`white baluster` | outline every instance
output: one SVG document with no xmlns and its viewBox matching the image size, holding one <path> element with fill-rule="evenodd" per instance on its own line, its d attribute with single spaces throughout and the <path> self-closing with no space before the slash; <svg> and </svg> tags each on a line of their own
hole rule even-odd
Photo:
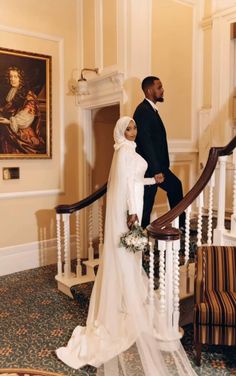
<svg viewBox="0 0 236 376">
<path fill-rule="evenodd" d="M 209 183 L 209 195 L 208 212 L 208 227 L 207 240 L 207 244 L 210 245 L 212 244 L 212 229 L 213 211 L 213 193 L 215 185 L 215 172 L 213 172 L 212 176 Z"/>
<path fill-rule="evenodd" d="M 225 188 L 226 170 L 226 166 L 227 156 L 222 156 L 224 157 L 219 157 L 219 181 L 218 188 L 219 186 L 218 206 L 217 225 L 217 230 L 221 230 L 221 231 L 225 229 L 225 223 L 224 225 L 225 219 Z"/>
<path fill-rule="evenodd" d="M 88 254 L 88 258 L 91 262 L 94 258 L 94 254 L 93 241 L 93 209 L 92 205 L 89 209 L 89 216 L 88 231 L 89 237 L 88 235 L 89 241 Z"/>
<path fill-rule="evenodd" d="M 190 247 L 190 219 L 191 209 L 191 205 L 189 205 L 185 212 L 186 213 L 185 228 L 185 264 L 187 264 L 189 259 Z"/>
<path fill-rule="evenodd" d="M 180 316 L 179 307 L 179 256 L 180 244 L 180 240 L 177 240 L 173 242 L 174 259 L 173 262 L 174 281 L 173 282 L 173 324 L 174 332 L 179 333 L 179 314 Z"/>
<path fill-rule="evenodd" d="M 99 201 L 98 215 L 99 227 L 99 257 L 100 259 L 102 254 L 103 248 L 103 199 L 102 197 Z"/>
<path fill-rule="evenodd" d="M 151 325 L 153 325 L 154 309 L 154 251 L 152 242 L 149 242 L 149 302 L 150 308 L 150 321 Z"/>
<path fill-rule="evenodd" d="M 80 211 L 76 211 L 75 215 L 76 217 L 76 226 L 75 230 L 76 234 L 76 253 L 77 257 L 76 272 L 76 276 L 78 277 L 82 276 L 81 256 L 81 252 L 80 235 Z"/>
<path fill-rule="evenodd" d="M 198 212 L 198 216 L 197 233 L 197 246 L 199 246 L 203 243 L 201 241 L 202 239 L 202 209 L 204 204 L 203 195 L 203 190 L 198 197 L 197 200 Z"/>
<path fill-rule="evenodd" d="M 64 268 L 64 275 L 67 279 L 68 278 L 71 276 L 71 267 L 70 248 L 70 214 L 63 214 L 62 217 L 64 225 L 64 259 L 65 263 Z"/>
<path fill-rule="evenodd" d="M 231 231 L 233 235 L 236 235 L 236 149 L 234 149 L 233 154 L 233 212 L 231 216 Z"/>
<path fill-rule="evenodd" d="M 172 241 L 167 241 L 166 244 L 166 271 L 165 280 L 166 292 L 167 312 L 167 330 L 170 336 L 171 334 L 172 336 L 173 314 L 173 258 L 172 245 Z"/>
<path fill-rule="evenodd" d="M 61 216 L 60 214 L 56 214 L 56 219 L 57 237 L 57 275 L 60 276 L 62 275 L 62 265 L 61 248 L 61 225 L 60 227 Z"/>
<path fill-rule="evenodd" d="M 216 187 L 219 187 L 218 196 L 217 209 L 218 207 L 217 218 L 217 225 L 213 233 L 213 244 L 221 245 L 225 245 L 224 241 L 225 223 L 224 225 L 225 219 L 225 188 L 226 170 L 226 166 L 227 156 L 221 156 L 223 157 L 219 157 L 219 182 Z"/>
<path fill-rule="evenodd" d="M 166 311 L 166 303 L 165 284 L 165 242 L 163 241 L 158 241 L 158 248 L 160 253 L 159 270 L 159 285 L 160 305 L 160 313 L 165 313 Z"/>
</svg>

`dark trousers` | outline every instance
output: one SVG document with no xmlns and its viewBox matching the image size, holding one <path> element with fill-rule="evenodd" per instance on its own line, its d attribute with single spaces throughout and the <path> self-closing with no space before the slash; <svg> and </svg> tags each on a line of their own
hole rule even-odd
<svg viewBox="0 0 236 376">
<path fill-rule="evenodd" d="M 145 186 L 144 191 L 144 204 L 143 209 L 142 226 L 143 228 L 147 227 L 150 223 L 150 218 L 156 195 L 158 187 L 162 189 L 167 192 L 168 201 L 171 209 L 177 205 L 181 201 L 183 197 L 182 183 L 178 178 L 172 171 L 168 169 L 164 173 L 165 178 L 164 182 L 160 184 L 156 184 L 149 186 Z M 185 213 L 180 215 L 179 222 L 180 227 L 185 227 Z"/>
</svg>

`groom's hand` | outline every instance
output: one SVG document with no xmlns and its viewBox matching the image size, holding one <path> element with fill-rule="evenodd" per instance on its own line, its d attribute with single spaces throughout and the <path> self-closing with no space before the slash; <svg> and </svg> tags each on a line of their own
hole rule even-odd
<svg viewBox="0 0 236 376">
<path fill-rule="evenodd" d="M 127 225 L 129 229 L 131 229 L 133 225 L 136 221 L 138 222 L 139 220 L 137 214 L 130 214 L 132 215 L 128 215 L 127 220 Z"/>
<path fill-rule="evenodd" d="M 163 183 L 165 179 L 164 174 L 163 173 L 159 173 L 159 174 L 154 175 L 155 180 L 157 184 Z"/>
</svg>

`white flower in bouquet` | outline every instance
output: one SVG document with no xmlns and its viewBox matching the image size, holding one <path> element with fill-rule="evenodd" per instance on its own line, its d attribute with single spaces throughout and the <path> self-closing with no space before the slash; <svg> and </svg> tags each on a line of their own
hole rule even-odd
<svg viewBox="0 0 236 376">
<path fill-rule="evenodd" d="M 130 230 L 126 233 L 122 234 L 120 240 L 120 246 L 125 247 L 128 251 L 137 252 L 143 252 L 147 250 L 148 250 L 149 245 L 148 244 L 148 238 L 146 233 L 140 225 L 136 222 L 133 226 L 131 230 Z"/>
</svg>

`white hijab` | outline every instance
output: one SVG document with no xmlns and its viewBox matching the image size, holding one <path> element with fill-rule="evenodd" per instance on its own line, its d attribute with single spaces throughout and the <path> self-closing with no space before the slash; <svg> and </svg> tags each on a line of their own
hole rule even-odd
<svg viewBox="0 0 236 376">
<path fill-rule="evenodd" d="M 134 120 L 130 117 L 126 116 L 123 116 L 118 120 L 114 129 L 113 135 L 115 143 L 114 145 L 114 149 L 117 150 L 122 146 L 125 144 L 135 149 L 136 147 L 136 143 L 133 141 L 129 141 L 125 136 L 125 131 L 131 121 L 132 122 L 135 124 L 136 124 Z"/>
</svg>

